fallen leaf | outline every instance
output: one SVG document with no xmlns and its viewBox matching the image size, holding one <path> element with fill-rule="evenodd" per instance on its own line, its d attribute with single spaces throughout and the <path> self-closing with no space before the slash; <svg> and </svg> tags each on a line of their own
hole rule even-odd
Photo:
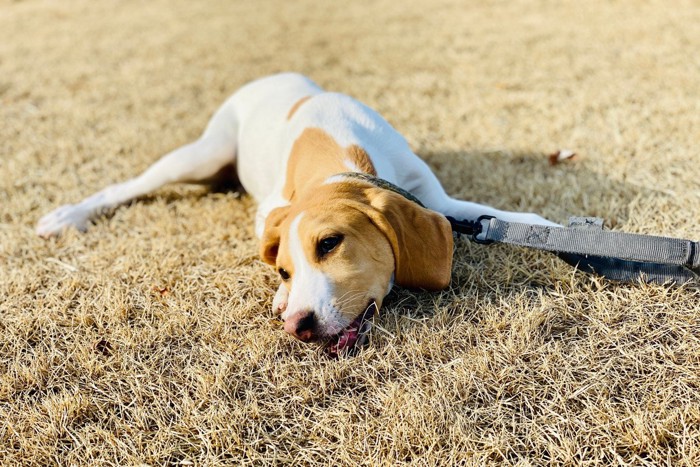
<svg viewBox="0 0 700 467">
<path fill-rule="evenodd" d="M 162 296 L 163 296 L 169 293 L 170 291 L 168 287 L 167 286 L 163 287 L 161 287 L 154 285 L 153 288 L 153 290 L 157 292 Z"/>
<path fill-rule="evenodd" d="M 551 166 L 556 165 L 565 161 L 573 159 L 577 155 L 575 152 L 568 149 L 563 149 L 549 155 L 548 159 Z"/>
</svg>

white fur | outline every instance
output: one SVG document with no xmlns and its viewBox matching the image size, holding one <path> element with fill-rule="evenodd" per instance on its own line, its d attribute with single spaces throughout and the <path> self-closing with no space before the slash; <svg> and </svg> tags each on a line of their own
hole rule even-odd
<svg viewBox="0 0 700 467">
<path fill-rule="evenodd" d="M 327 334 L 331 335 L 340 331 L 346 323 L 341 323 L 341 314 L 334 304 L 334 289 L 331 279 L 325 274 L 311 264 L 305 253 L 299 233 L 299 225 L 303 216 L 303 212 L 294 218 L 290 226 L 289 235 L 289 249 L 294 268 L 291 290 L 288 295 L 287 307 L 280 317 L 284 320 L 296 314 L 308 311 L 313 311 L 320 328 L 324 329 Z"/>
</svg>

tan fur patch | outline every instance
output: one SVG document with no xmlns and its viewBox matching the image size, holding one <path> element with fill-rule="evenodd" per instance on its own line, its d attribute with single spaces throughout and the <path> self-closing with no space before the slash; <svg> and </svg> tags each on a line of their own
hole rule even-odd
<svg viewBox="0 0 700 467">
<path fill-rule="evenodd" d="M 287 120 L 290 120 L 296 112 L 305 102 L 309 100 L 312 96 L 305 96 L 296 102 L 290 109 L 287 115 Z"/>
<path fill-rule="evenodd" d="M 353 145 L 346 148 L 341 147 L 328 133 L 319 128 L 306 128 L 293 144 L 288 162 L 286 183 L 283 190 L 283 196 L 290 201 L 308 189 L 320 185 L 329 177 L 335 174 L 346 172 L 349 170 L 344 161 L 349 160 L 361 171 L 372 174 L 377 174 L 366 151 L 357 145 Z"/>
<path fill-rule="evenodd" d="M 376 176 L 377 173 L 367 152 L 362 148 L 358 146 L 353 145 L 346 150 L 348 159 L 359 169 L 363 172 Z"/>
</svg>

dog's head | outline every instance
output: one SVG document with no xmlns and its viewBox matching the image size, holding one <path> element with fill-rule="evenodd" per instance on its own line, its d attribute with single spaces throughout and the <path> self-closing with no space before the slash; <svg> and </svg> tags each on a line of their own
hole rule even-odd
<svg viewBox="0 0 700 467">
<path fill-rule="evenodd" d="M 276 267 L 282 280 L 282 293 L 287 293 L 287 301 L 280 306 L 285 330 L 304 342 L 317 341 L 328 343 L 331 353 L 352 348 L 363 333 L 363 324 L 380 307 L 393 282 L 402 286 L 432 290 L 444 289 L 450 282 L 453 240 L 449 222 L 436 212 L 426 209 L 396 193 L 363 182 L 341 181 L 323 185 L 287 206 L 273 210 L 267 218 L 261 245 L 261 257 L 268 263 Z"/>
</svg>

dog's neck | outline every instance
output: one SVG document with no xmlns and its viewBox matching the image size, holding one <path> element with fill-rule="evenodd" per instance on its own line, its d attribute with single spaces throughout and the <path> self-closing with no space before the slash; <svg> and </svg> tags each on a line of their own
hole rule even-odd
<svg viewBox="0 0 700 467">
<path fill-rule="evenodd" d="M 287 165 L 286 181 L 283 191 L 283 196 L 291 203 L 316 189 L 332 176 L 338 174 L 353 171 L 375 175 L 376 172 L 368 154 L 364 149 L 356 145 L 345 147 L 340 146 L 329 134 L 319 128 L 307 128 L 297 139 L 293 145 Z"/>
</svg>

